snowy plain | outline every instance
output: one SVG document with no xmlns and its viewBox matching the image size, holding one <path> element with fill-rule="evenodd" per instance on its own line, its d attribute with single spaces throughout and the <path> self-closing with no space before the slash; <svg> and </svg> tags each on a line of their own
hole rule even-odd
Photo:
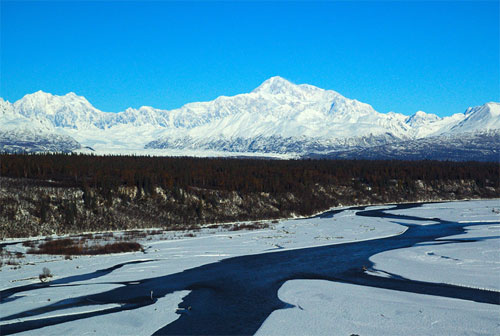
<svg viewBox="0 0 500 336">
<path fill-rule="evenodd" d="M 356 209 L 344 209 L 332 215 L 270 223 L 270 228 L 253 231 L 229 231 L 220 227 L 206 228 L 199 231 L 167 231 L 138 240 L 145 248 L 144 252 L 97 256 L 82 256 L 67 260 L 62 256 L 27 255 L 18 261 L 20 266 L 9 266 L 4 262 L 0 272 L 0 290 L 4 291 L 20 286 L 39 283 L 38 274 L 47 266 L 54 276 L 49 285 L 32 291 L 20 292 L 2 300 L 0 307 L 0 329 L 10 324 L 59 315 L 78 314 L 95 310 L 111 310 L 120 304 L 95 304 L 71 306 L 73 298 L 105 291 L 145 279 L 173 274 L 233 257 L 251 255 L 378 239 L 402 234 L 407 228 L 400 221 L 389 218 L 359 217 Z M 500 309 L 498 305 L 321 280 L 298 280 L 285 281 L 277 293 L 282 302 L 289 303 L 289 308 L 275 310 L 265 321 L 258 331 L 258 335 L 295 334 L 335 334 L 384 335 L 408 334 L 491 335 L 500 333 Z M 421 207 L 394 211 L 398 214 L 425 218 L 429 221 L 405 221 L 411 224 L 420 225 L 433 224 L 433 218 L 464 223 L 482 222 L 467 229 L 465 234 L 443 238 L 441 242 L 426 243 L 408 248 L 391 250 L 374 255 L 370 259 L 375 265 L 365 273 L 383 277 L 393 273 L 410 279 L 500 291 L 500 200 L 487 200 L 425 204 Z M 113 312 L 26 331 L 18 334 L 33 335 L 83 335 L 87 334 L 110 335 L 149 335 L 179 318 L 178 306 L 189 291 L 181 290 L 160 297 L 148 292 L 143 294 L 155 299 L 155 303 L 134 309 Z M 26 248 L 19 243 L 5 246 L 6 251 L 26 253 Z M 46 309 L 55 303 L 69 305 L 56 309 Z M 373 206 L 366 209 L 391 209 L 393 206 Z M 9 239 L 2 243 L 14 243 Z M 110 269 L 123 263 L 122 267 Z"/>
</svg>

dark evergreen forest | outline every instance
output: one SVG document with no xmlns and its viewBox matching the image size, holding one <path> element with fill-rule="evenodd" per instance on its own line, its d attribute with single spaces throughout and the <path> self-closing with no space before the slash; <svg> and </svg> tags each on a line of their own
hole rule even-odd
<svg viewBox="0 0 500 336">
<path fill-rule="evenodd" d="M 176 228 L 216 222 L 269 219 L 299 215 L 306 216 L 339 204 L 343 205 L 432 200 L 499 197 L 499 163 L 483 162 L 323 160 L 279 160 L 212 158 L 130 156 L 101 156 L 66 154 L 53 154 L 19 155 L 0 154 L 0 232 L 3 236 L 24 235 L 23 222 L 30 234 L 123 228 L 152 227 Z"/>
<path fill-rule="evenodd" d="M 152 194 L 155 185 L 166 189 L 175 188 L 187 188 L 191 187 L 243 192 L 298 192 L 306 190 L 316 184 L 334 184 L 351 179 L 366 183 L 375 188 L 382 188 L 391 180 L 397 180 L 399 184 L 410 185 L 415 179 L 429 182 L 443 180 L 475 180 L 480 186 L 487 181 L 496 186 L 499 182 L 499 164 L 487 162 L 402 161 L 338 160 L 278 160 L 172 157 L 116 156 L 98 156 L 67 154 L 10 155 L 4 153 L 0 158 L 0 175 L 6 177 L 56 181 L 65 186 L 88 187 L 98 188 L 105 192 L 121 186 L 137 187 L 146 194 Z"/>
</svg>

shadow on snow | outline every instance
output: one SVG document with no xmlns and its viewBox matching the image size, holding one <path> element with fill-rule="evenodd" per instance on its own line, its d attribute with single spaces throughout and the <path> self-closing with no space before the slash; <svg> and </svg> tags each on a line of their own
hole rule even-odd
<svg viewBox="0 0 500 336">
<path fill-rule="evenodd" d="M 22 318 L 32 318 L 43 313 L 52 312 L 75 306 L 94 306 L 96 311 L 34 319 L 1 325 L 1 333 L 5 335 L 95 316 L 133 309 L 156 303 L 156 299 L 176 291 L 191 290 L 179 306 L 192 309 L 184 311 L 178 319 L 156 331 L 154 335 L 188 335 L 211 334 L 217 335 L 254 334 L 270 314 L 275 310 L 292 307 L 278 298 L 277 293 L 285 281 L 296 279 L 319 279 L 366 286 L 466 300 L 500 305 L 500 293 L 492 291 L 439 283 L 432 283 L 412 280 L 386 272 L 387 277 L 375 276 L 365 272 L 373 267 L 370 257 L 381 252 L 424 244 L 464 243 L 482 240 L 487 238 L 462 239 L 439 239 L 443 237 L 465 233 L 465 226 L 484 225 L 486 223 L 461 223 L 411 216 L 389 214 L 384 211 L 419 207 L 423 204 L 402 204 L 390 209 L 367 210 L 363 207 L 353 208 L 361 221 L 366 217 L 377 217 L 391 219 L 408 229 L 398 236 L 356 242 L 275 252 L 229 258 L 174 274 L 131 282 L 115 282 L 121 287 L 96 294 L 86 295 L 64 300 L 39 308 L 3 317 L 2 322 Z M 68 285 L 72 282 L 97 278 L 129 263 L 124 263 L 105 270 L 98 271 L 85 275 L 64 278 L 54 281 L 50 285 Z M 0 291 L 2 301 L 13 294 L 48 286 L 35 284 Z M 321 218 L 331 218 L 342 210 L 335 210 L 317 216 Z M 412 224 L 406 221 L 431 222 L 436 224 L 419 225 Z M 99 305 L 118 304 L 119 306 L 98 310 Z"/>
</svg>

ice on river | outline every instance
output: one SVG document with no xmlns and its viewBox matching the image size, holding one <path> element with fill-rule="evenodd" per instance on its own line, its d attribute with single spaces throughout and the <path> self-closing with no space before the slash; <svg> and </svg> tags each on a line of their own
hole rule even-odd
<svg viewBox="0 0 500 336">
<path fill-rule="evenodd" d="M 48 267 L 54 275 L 50 287 L 15 294 L 0 304 L 0 316 L 4 317 L 25 311 L 44 307 L 53 302 L 95 293 L 121 286 L 119 282 L 134 281 L 171 274 L 232 257 L 373 239 L 401 234 L 406 228 L 393 219 L 356 216 L 356 210 L 345 210 L 331 217 L 290 220 L 271 225 L 268 229 L 253 231 L 229 231 L 218 228 L 207 228 L 197 232 L 168 232 L 138 241 L 145 247 L 145 253 L 140 252 L 100 256 L 83 256 L 67 260 L 62 256 L 27 255 L 22 259 L 18 259 L 19 266 L 6 265 L 6 259 L 0 269 L 0 290 L 39 282 L 38 277 L 44 267 Z M 454 334 L 499 334 L 500 316 L 499 306 L 446 298 L 316 280 L 294 280 L 284 283 L 278 294 L 281 300 L 297 307 L 277 311 L 271 314 L 259 330 L 259 334 L 331 334 L 333 329 L 337 334 Z M 371 257 L 377 275 L 383 276 L 384 271 L 417 280 L 448 283 L 500 290 L 500 229 L 498 212 L 500 204 L 497 200 L 429 204 L 408 210 L 397 210 L 398 214 L 429 218 L 429 225 L 434 217 L 466 223 L 483 221 L 485 225 L 471 227 L 464 235 L 443 238 L 443 244 L 435 243 L 384 252 Z M 178 318 L 176 308 L 188 291 L 179 291 L 158 299 L 155 303 L 144 307 L 59 324 L 25 332 L 30 335 L 69 334 L 149 334 Z M 112 307 L 91 305 L 58 310 L 56 314 L 69 314 Z M 109 272 L 93 273 L 120 264 L 140 260 L 147 262 L 129 264 Z M 8 251 L 27 252 L 21 243 L 5 247 Z M 0 326 L 18 321 L 14 319 L 1 321 Z M 47 313 L 32 318 L 42 318 L 56 313 Z M 477 237 L 488 238 L 476 242 L 472 240 Z M 472 239 L 464 243 L 453 239 Z M 377 206 L 372 209 L 388 208 L 392 206 Z"/>
<path fill-rule="evenodd" d="M 370 260 L 375 263 L 374 268 L 402 276 L 410 279 L 431 282 L 439 282 L 500 291 L 500 213 L 500 201 L 479 201 L 426 204 L 421 207 L 407 210 L 387 211 L 391 213 L 429 218 L 438 217 L 443 220 L 465 223 L 484 222 L 486 225 L 466 227 L 466 234 L 444 237 L 437 242 L 418 244 L 414 247 L 389 251 L 372 256 Z"/>
<path fill-rule="evenodd" d="M 496 305 L 411 293 L 319 280 L 293 280 L 285 283 L 278 292 L 279 298 L 295 307 L 274 311 L 260 328 L 257 335 L 301 335 L 305 331 L 312 335 L 329 335 L 333 334 L 344 335 L 493 335 L 500 335 L 500 307 Z M 477 288 L 500 290 L 500 218 L 500 201 L 494 200 L 427 204 L 419 208 L 386 212 L 402 215 L 430 218 L 422 224 L 432 224 L 434 218 L 465 223 L 474 222 L 485 222 L 484 226 L 466 227 L 466 234 L 441 238 L 442 242 L 427 243 L 409 248 L 386 251 L 370 258 L 378 272 L 369 273 L 382 276 L 387 272 L 415 280 L 430 282 L 455 284 Z"/>
</svg>

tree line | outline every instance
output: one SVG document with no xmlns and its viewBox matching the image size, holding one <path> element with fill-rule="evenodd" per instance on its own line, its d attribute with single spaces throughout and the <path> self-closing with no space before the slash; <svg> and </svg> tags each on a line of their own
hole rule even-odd
<svg viewBox="0 0 500 336">
<path fill-rule="evenodd" d="M 74 233 L 91 231 L 161 227 L 167 230 L 181 230 L 198 228 L 201 224 L 285 218 L 310 215 L 340 205 L 378 204 L 382 203 L 500 197 L 499 168 L 497 163 L 475 162 L 334 160 L 278 160 L 214 158 L 126 156 L 101 156 L 70 154 L 0 154 L 0 237 L 20 237 L 58 233 Z"/>
<path fill-rule="evenodd" d="M 56 181 L 63 186 L 98 189 L 103 191 L 116 189 L 122 186 L 129 187 L 137 187 L 143 194 L 153 194 L 156 186 L 167 190 L 197 188 L 228 191 L 281 193 L 306 191 L 315 185 L 332 185 L 343 184 L 347 181 L 365 183 L 375 188 L 382 188 L 386 185 L 395 181 L 402 185 L 411 185 L 417 180 L 431 183 L 442 180 L 473 180 L 480 186 L 485 184 L 499 186 L 499 164 L 490 162 L 407 161 L 361 160 L 275 160 L 220 158 L 164 157 L 134 156 L 100 156 L 77 154 L 0 154 L 0 176 L 6 177 Z"/>
</svg>

